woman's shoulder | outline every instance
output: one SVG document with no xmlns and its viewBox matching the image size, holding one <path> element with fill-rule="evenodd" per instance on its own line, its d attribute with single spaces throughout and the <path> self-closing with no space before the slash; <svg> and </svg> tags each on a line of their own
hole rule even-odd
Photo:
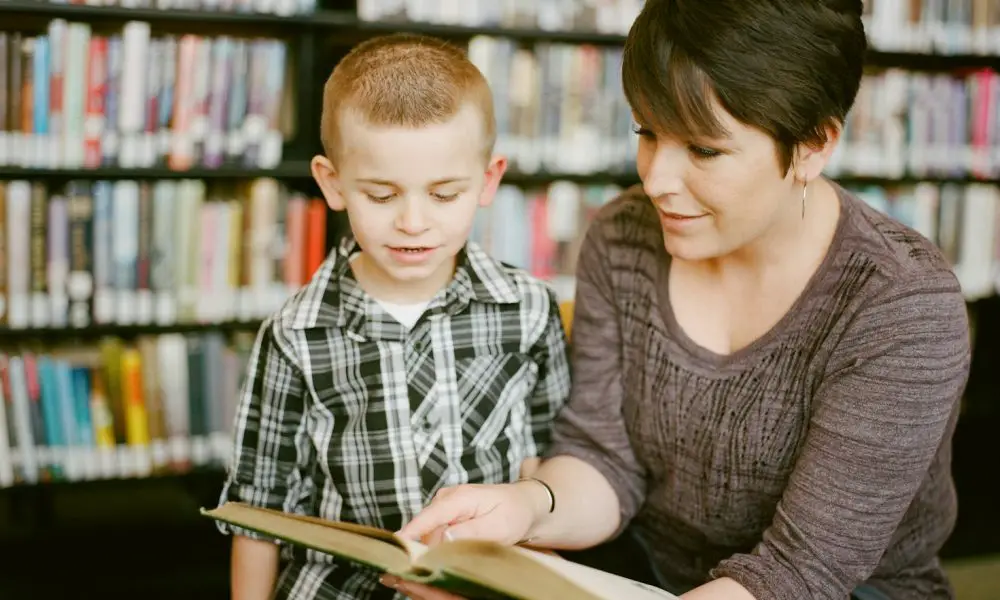
<svg viewBox="0 0 1000 600">
<path fill-rule="evenodd" d="M 836 185 L 837 192 L 841 197 L 845 221 L 840 244 L 844 267 L 868 272 L 884 292 L 907 290 L 961 294 L 961 288 L 953 267 L 937 245 L 919 232 L 870 205 L 859 196 Z"/>
<path fill-rule="evenodd" d="M 928 331 L 961 345 L 968 331 L 967 308 L 961 285 L 950 263 L 935 244 L 915 230 L 873 207 L 856 195 L 839 188 L 844 209 L 838 252 L 827 279 L 835 305 L 844 307 L 844 315 L 850 315 L 848 329 L 858 334 L 853 337 L 861 345 L 869 343 L 868 338 L 885 339 L 903 337 L 928 338 Z"/>
</svg>

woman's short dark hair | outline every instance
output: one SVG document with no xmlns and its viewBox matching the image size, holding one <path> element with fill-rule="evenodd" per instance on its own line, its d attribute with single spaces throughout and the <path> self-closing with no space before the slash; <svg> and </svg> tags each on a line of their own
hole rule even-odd
<svg viewBox="0 0 1000 600">
<path fill-rule="evenodd" d="M 766 132 L 775 140 L 782 172 L 787 173 L 796 144 L 823 144 L 827 126 L 843 123 L 856 97 L 861 79 L 867 44 L 861 18 L 862 0 L 647 0 L 628 35 L 623 55 L 622 80 L 625 96 L 643 126 L 683 139 L 718 138 L 727 133 L 710 108 L 713 97 L 738 121 Z"/>
</svg>

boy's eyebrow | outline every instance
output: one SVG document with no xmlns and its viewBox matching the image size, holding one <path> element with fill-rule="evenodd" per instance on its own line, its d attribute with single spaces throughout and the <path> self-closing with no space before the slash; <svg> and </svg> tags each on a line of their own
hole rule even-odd
<svg viewBox="0 0 1000 600">
<path fill-rule="evenodd" d="M 467 177 L 450 177 L 433 181 L 430 185 L 434 186 L 460 182 L 465 182 L 470 179 Z M 396 184 L 392 181 L 374 178 L 359 178 L 358 181 L 364 183 L 387 186 L 395 186 Z"/>
</svg>

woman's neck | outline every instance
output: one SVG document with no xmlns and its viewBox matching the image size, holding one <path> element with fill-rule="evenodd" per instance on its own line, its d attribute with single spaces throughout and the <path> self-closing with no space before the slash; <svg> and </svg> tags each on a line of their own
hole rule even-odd
<svg viewBox="0 0 1000 600">
<path fill-rule="evenodd" d="M 821 263 L 834 237 L 838 224 L 841 210 L 839 196 L 833 186 L 822 177 L 811 183 L 803 214 L 802 205 L 794 200 L 787 203 L 779 218 L 770 229 L 751 243 L 727 255 L 703 261 L 699 268 L 712 273 L 721 280 L 748 281 L 766 280 L 775 271 L 808 269 L 810 276 Z"/>
</svg>

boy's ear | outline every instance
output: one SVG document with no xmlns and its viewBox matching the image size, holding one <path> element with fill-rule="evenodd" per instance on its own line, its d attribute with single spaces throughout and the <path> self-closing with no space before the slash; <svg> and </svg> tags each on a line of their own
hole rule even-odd
<svg viewBox="0 0 1000 600">
<path fill-rule="evenodd" d="M 488 164 L 485 175 L 484 187 L 480 196 L 479 203 L 480 207 L 488 207 L 493 201 L 502 178 L 506 171 L 508 164 L 506 157 L 502 156 L 493 156 Z"/>
<path fill-rule="evenodd" d="M 340 182 L 335 168 L 327 157 L 320 155 L 315 155 L 310 164 L 313 177 L 320 188 L 329 207 L 335 211 L 340 211 L 344 210 L 346 205 L 340 186 Z"/>
</svg>

